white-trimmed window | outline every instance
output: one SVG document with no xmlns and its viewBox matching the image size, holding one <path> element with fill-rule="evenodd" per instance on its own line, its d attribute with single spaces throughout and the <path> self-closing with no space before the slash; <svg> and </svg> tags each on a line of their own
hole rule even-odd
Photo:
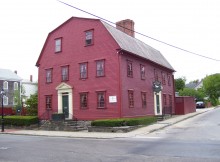
<svg viewBox="0 0 220 162">
<path fill-rule="evenodd" d="M 8 105 L 8 97 L 7 96 L 3 96 L 3 105 Z"/>
<path fill-rule="evenodd" d="M 8 89 L 8 83 L 9 82 L 5 81 L 3 83 L 3 89 L 6 90 Z"/>
<path fill-rule="evenodd" d="M 14 82 L 14 90 L 18 90 L 18 82 Z"/>
</svg>

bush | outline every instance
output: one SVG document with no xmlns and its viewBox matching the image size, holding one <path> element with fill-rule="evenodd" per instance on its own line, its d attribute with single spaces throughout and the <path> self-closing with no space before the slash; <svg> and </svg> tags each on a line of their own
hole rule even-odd
<svg viewBox="0 0 220 162">
<path fill-rule="evenodd" d="M 5 115 L 4 120 L 5 125 L 9 125 L 20 126 L 31 126 L 29 125 L 34 124 L 38 123 L 38 117 L 36 116 L 6 116 Z"/>
<path fill-rule="evenodd" d="M 126 118 L 110 119 L 98 120 L 92 121 L 91 125 L 94 126 L 112 127 L 128 126 L 145 125 L 149 125 L 157 121 L 156 117 L 141 117 L 139 118 Z"/>
</svg>

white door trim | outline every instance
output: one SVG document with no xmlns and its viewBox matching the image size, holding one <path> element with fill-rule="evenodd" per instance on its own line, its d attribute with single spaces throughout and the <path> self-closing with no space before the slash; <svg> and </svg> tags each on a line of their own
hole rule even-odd
<svg viewBox="0 0 220 162">
<path fill-rule="evenodd" d="M 73 88 L 69 85 L 65 83 L 62 83 L 56 87 L 58 98 L 58 113 L 63 113 L 62 102 L 62 97 L 64 93 L 68 95 L 69 103 L 69 117 L 65 119 L 72 119 L 73 115 L 73 101 L 72 96 L 73 98 L 72 91 Z"/>
<path fill-rule="evenodd" d="M 154 109 L 155 115 L 162 115 L 162 101 L 161 92 L 158 93 L 154 92 Z M 159 106 L 158 104 L 157 101 L 158 101 L 157 99 L 157 95 L 159 97 Z M 157 106 L 157 104 L 158 105 L 159 107 L 159 110 Z"/>
</svg>

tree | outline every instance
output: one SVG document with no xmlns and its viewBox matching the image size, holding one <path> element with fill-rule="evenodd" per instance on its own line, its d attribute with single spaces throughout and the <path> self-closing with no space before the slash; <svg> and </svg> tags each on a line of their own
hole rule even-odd
<svg viewBox="0 0 220 162">
<path fill-rule="evenodd" d="M 203 81 L 203 87 L 205 92 L 208 96 L 212 104 L 213 105 L 217 105 L 219 104 L 220 90 L 220 74 L 215 74 L 207 76 L 206 76 Z"/>
<path fill-rule="evenodd" d="M 30 96 L 30 97 L 26 102 L 27 107 L 27 111 L 28 115 L 37 115 L 38 105 L 38 93 L 36 93 Z"/>
<path fill-rule="evenodd" d="M 179 95 L 182 96 L 189 96 L 196 97 L 194 98 L 198 101 L 203 101 L 205 96 L 205 95 L 202 89 L 200 89 L 196 90 L 191 88 L 184 88 L 184 89 L 179 91 Z"/>
<path fill-rule="evenodd" d="M 179 78 L 175 79 L 175 91 L 178 92 L 181 90 L 183 90 L 185 88 L 185 84 L 186 80 L 185 77 L 181 77 L 183 78 Z"/>
</svg>

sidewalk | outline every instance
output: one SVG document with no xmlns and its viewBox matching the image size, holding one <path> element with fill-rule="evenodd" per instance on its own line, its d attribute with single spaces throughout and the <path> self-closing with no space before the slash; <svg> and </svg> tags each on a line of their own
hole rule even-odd
<svg viewBox="0 0 220 162">
<path fill-rule="evenodd" d="M 154 131 L 165 128 L 166 127 L 182 121 L 200 114 L 213 110 L 213 108 L 206 108 L 204 109 L 197 109 L 197 111 L 196 112 L 184 115 L 181 115 L 175 116 L 169 119 L 144 127 L 143 127 L 127 133 L 116 133 L 96 132 L 91 132 L 85 131 L 75 132 L 55 131 L 32 130 L 28 130 L 10 129 L 5 129 L 5 132 L 1 132 L 0 134 L 5 134 L 24 135 L 43 136 L 61 137 L 80 138 L 93 138 L 100 139 L 119 138 L 125 138 L 139 136 L 143 135 L 148 134 Z"/>
</svg>

